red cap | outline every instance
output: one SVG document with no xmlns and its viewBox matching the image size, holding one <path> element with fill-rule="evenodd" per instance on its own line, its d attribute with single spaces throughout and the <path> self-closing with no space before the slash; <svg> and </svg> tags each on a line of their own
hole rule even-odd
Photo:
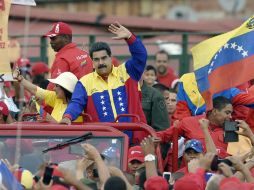
<svg viewBox="0 0 254 190">
<path fill-rule="evenodd" d="M 33 76 L 49 72 L 49 69 L 47 65 L 43 62 L 36 62 L 31 68 L 31 75 Z"/>
<path fill-rule="evenodd" d="M 6 104 L 2 101 L 0 101 L 0 111 L 3 115 L 8 116 L 9 114 L 9 110 Z"/>
<path fill-rule="evenodd" d="M 205 188 L 201 187 L 196 178 L 193 178 L 193 175 L 188 175 L 188 174 L 186 175 L 182 178 L 181 178 L 175 182 L 174 186 L 174 190 L 194 190 L 192 189 L 198 190 L 202 190 Z"/>
<path fill-rule="evenodd" d="M 53 184 L 50 188 L 50 190 L 68 190 L 70 189 L 62 185 L 58 184 Z"/>
<path fill-rule="evenodd" d="M 131 147 L 128 152 L 128 163 L 134 160 L 137 160 L 143 163 L 144 161 L 144 156 L 141 146 L 133 146 L 135 147 Z"/>
<path fill-rule="evenodd" d="M 147 180 L 144 185 L 145 190 L 168 190 L 169 188 L 169 186 L 167 182 L 163 177 L 159 176 L 154 176 L 156 177 L 152 177 Z"/>
<path fill-rule="evenodd" d="M 68 35 L 72 35 L 72 31 L 69 25 L 63 22 L 56 22 L 58 23 L 54 23 L 53 28 L 43 36 L 48 37 L 55 37 L 55 36 L 63 34 Z"/>
<path fill-rule="evenodd" d="M 28 58 L 19 58 L 16 63 L 16 66 L 21 67 L 27 67 L 31 66 L 30 61 Z"/>
<path fill-rule="evenodd" d="M 231 178 L 225 178 L 222 180 L 221 181 L 219 185 L 220 189 L 221 190 L 250 190 L 254 189 L 254 184 L 250 183 L 245 183 L 241 182 L 238 178 L 234 177 L 229 177 Z"/>
<path fill-rule="evenodd" d="M 4 81 L 4 87 L 9 87 L 10 89 L 11 85 L 11 82 L 9 81 Z"/>
</svg>

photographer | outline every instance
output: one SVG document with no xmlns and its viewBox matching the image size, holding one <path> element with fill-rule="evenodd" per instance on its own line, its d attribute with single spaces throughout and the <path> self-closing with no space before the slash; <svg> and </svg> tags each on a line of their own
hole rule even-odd
<svg viewBox="0 0 254 190">
<path fill-rule="evenodd" d="M 209 121 L 207 128 L 215 145 L 217 153 L 220 157 L 224 158 L 231 154 L 227 153 L 228 143 L 224 141 L 224 126 L 226 121 L 230 121 L 232 118 L 233 106 L 229 99 L 224 97 L 220 96 L 213 99 L 213 109 L 209 111 L 205 114 L 200 116 L 194 116 L 185 118 L 178 123 L 177 127 L 179 135 L 185 137 L 187 140 L 192 139 L 196 139 L 201 141 L 204 146 L 205 144 L 205 135 L 200 125 L 199 120 L 204 118 Z M 156 133 L 158 137 L 162 143 L 171 141 L 173 136 L 173 127 L 166 130 L 162 131 Z M 245 147 L 240 147 L 240 151 Z M 238 145 L 242 146 L 239 142 Z"/>
</svg>

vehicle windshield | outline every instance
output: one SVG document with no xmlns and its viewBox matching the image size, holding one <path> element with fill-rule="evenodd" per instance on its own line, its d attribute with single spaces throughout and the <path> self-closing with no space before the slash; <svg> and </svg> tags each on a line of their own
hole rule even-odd
<svg viewBox="0 0 254 190">
<path fill-rule="evenodd" d="M 15 164 L 15 160 L 19 160 L 18 162 L 20 166 L 31 171 L 34 174 L 44 162 L 51 163 L 56 163 L 60 166 L 75 170 L 76 166 L 76 160 L 80 157 L 85 154 L 80 144 L 80 143 L 66 147 L 62 149 L 58 150 L 52 150 L 45 153 L 41 152 L 44 150 L 57 145 L 58 144 L 77 137 L 78 136 L 44 136 L 36 137 L 28 136 L 20 138 L 20 143 L 17 141 L 15 137 L 7 137 L 0 136 L 0 158 L 8 159 L 11 164 Z M 122 168 L 123 152 L 123 147 L 124 139 L 121 137 L 109 137 L 111 136 L 103 137 L 99 137 L 95 136 L 85 141 L 87 143 L 94 145 L 101 154 L 106 164 Z M 16 147 L 21 147 L 18 151 Z"/>
</svg>

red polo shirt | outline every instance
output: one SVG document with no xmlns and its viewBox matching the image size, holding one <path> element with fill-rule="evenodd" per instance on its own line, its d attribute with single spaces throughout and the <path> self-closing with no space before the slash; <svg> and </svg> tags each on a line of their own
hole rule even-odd
<svg viewBox="0 0 254 190">
<path fill-rule="evenodd" d="M 174 80 L 178 78 L 174 73 L 174 70 L 172 68 L 168 67 L 168 69 L 167 74 L 163 76 L 159 76 L 158 74 L 157 79 L 159 82 L 160 83 L 166 86 L 171 88 L 171 84 Z"/>
<path fill-rule="evenodd" d="M 199 121 L 201 118 L 205 118 L 205 115 L 200 115 L 198 116 L 187 117 L 183 119 L 182 119 L 176 127 L 178 128 L 178 132 L 179 136 L 182 136 L 186 138 L 186 140 L 195 139 L 200 140 L 205 148 L 205 138 L 202 130 L 200 126 Z M 226 153 L 227 147 L 227 143 L 223 143 L 223 135 L 224 131 L 221 127 L 210 124 L 209 127 L 209 131 L 212 138 L 217 149 L 219 156 L 224 158 L 225 157 L 229 155 Z M 173 134 L 173 127 L 171 127 L 163 131 L 157 132 L 157 136 L 161 138 L 162 142 L 168 142 L 172 140 Z"/>
<path fill-rule="evenodd" d="M 70 43 L 65 46 L 55 55 L 55 59 L 50 70 L 51 78 L 55 78 L 64 72 L 71 72 L 75 75 L 76 75 L 78 79 L 87 74 L 93 71 L 93 66 L 92 61 L 88 53 L 78 48 L 75 43 Z M 48 90 L 53 90 L 54 86 L 51 82 L 48 86 Z"/>
</svg>

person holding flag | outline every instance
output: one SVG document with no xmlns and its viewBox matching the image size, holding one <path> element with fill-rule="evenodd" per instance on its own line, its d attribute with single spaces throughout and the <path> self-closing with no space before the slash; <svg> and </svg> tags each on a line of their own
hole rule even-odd
<svg viewBox="0 0 254 190">
<path fill-rule="evenodd" d="M 204 99 L 206 103 L 208 110 L 212 108 L 212 101 L 213 95 L 224 90 L 240 85 L 254 78 L 254 66 L 253 62 L 254 58 L 254 45 L 252 41 L 254 33 L 254 16 L 251 17 L 239 27 L 231 31 L 204 41 L 192 48 L 192 52 L 194 61 L 194 71 L 197 84 L 199 91 Z"/>
<path fill-rule="evenodd" d="M 245 119 L 249 111 L 245 106 L 253 108 L 254 104 L 254 95 L 251 93 L 241 91 L 235 87 L 250 81 L 253 77 L 253 65 L 252 61 L 254 53 L 251 39 L 254 32 L 253 30 L 254 26 L 254 17 L 253 16 L 238 28 L 234 30 L 207 40 L 195 46 L 192 50 L 194 61 L 194 73 L 188 73 L 182 76 L 179 84 L 177 109 L 174 115 L 174 119 L 180 120 L 185 117 L 193 115 L 199 115 L 203 113 L 207 110 L 211 110 L 212 106 L 211 102 L 214 97 L 223 96 L 231 100 L 231 101 L 234 106 L 234 118 Z"/>
</svg>

